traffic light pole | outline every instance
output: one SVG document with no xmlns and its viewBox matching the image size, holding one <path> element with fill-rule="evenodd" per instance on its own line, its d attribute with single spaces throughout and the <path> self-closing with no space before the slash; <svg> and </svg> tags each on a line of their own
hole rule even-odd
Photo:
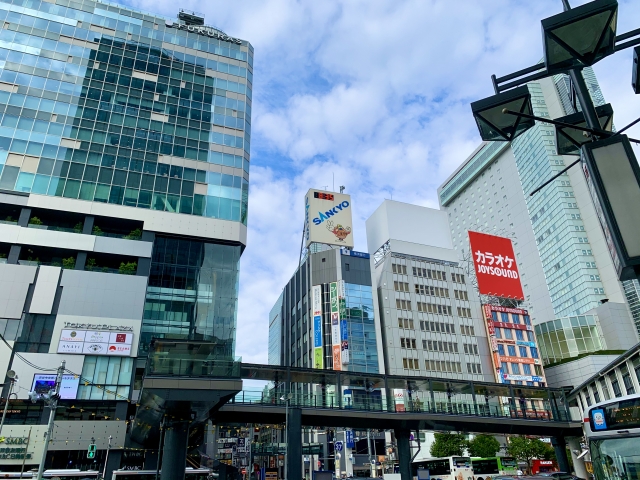
<svg viewBox="0 0 640 480">
<path fill-rule="evenodd" d="M 44 467 L 48 451 L 49 442 L 50 442 L 53 429 L 58 400 L 60 395 L 61 384 L 65 368 L 66 362 L 63 360 L 57 370 L 57 376 L 53 394 L 51 394 L 48 400 L 48 404 L 50 411 L 48 426 L 44 439 L 43 451 L 36 479 L 38 480 L 42 480 L 43 478 Z"/>
</svg>

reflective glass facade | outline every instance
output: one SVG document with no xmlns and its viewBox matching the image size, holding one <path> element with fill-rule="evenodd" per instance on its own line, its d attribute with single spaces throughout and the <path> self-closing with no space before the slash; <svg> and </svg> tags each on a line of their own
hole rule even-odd
<svg viewBox="0 0 640 480">
<path fill-rule="evenodd" d="M 572 358 L 578 355 L 595 352 L 605 348 L 604 338 L 599 325 L 597 315 L 582 315 L 556 319 L 536 325 L 535 330 L 544 364 L 554 363 L 567 358 Z"/>
<path fill-rule="evenodd" d="M 374 319 L 374 310 L 371 286 L 345 283 L 346 299 L 347 323 L 349 342 L 350 362 L 345 370 L 357 372 L 378 373 L 378 357 Z"/>
<path fill-rule="evenodd" d="M 210 28 L 205 32 L 189 31 L 168 20 L 109 4 L 89 1 L 49 3 L 36 0 L 0 1 L 0 154 L 0 188 L 5 189 L 209 217 L 246 223 L 249 169 L 252 62 L 252 46 Z"/>
<path fill-rule="evenodd" d="M 569 178 L 566 172 L 534 196 L 525 195 L 540 256 L 555 315 L 559 316 L 578 315 L 596 307 L 605 294 L 604 288 L 597 270 L 591 248 Z M 531 192 L 545 179 L 549 178 L 565 167 L 563 157 L 556 154 L 554 126 L 539 123 L 511 143 L 524 192 Z M 528 87 L 531 94 L 534 114 L 543 117 L 550 117 L 540 83 L 529 83 Z"/>
<path fill-rule="evenodd" d="M 147 355 L 149 343 L 153 337 L 215 341 L 220 345 L 219 354 L 228 357 L 234 355 L 239 271 L 240 246 L 223 245 L 175 238 L 158 237 L 155 241 L 140 338 L 139 354 Z"/>
</svg>

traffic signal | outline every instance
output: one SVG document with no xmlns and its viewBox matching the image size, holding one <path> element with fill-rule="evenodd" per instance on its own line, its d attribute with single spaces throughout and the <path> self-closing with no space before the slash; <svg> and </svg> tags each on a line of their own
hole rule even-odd
<svg viewBox="0 0 640 480">
<path fill-rule="evenodd" d="M 87 458 L 90 459 L 91 459 L 95 458 L 96 452 L 96 445 L 97 444 L 93 443 L 89 445 L 87 453 Z"/>
</svg>

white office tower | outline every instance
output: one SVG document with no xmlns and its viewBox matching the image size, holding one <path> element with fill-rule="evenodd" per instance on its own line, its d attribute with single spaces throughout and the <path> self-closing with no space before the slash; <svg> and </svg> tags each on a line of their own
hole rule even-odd
<svg viewBox="0 0 640 480">
<path fill-rule="evenodd" d="M 466 277 L 465 270 L 458 264 L 458 256 L 453 247 L 446 213 L 439 210 L 389 200 L 385 200 L 366 222 L 368 251 L 373 257 L 373 283 L 377 291 L 385 371 L 390 374 L 442 377 L 467 380 L 494 381 L 489 350 L 478 297 Z"/>
<path fill-rule="evenodd" d="M 538 122 L 535 126 L 509 144 L 505 142 L 486 142 L 479 146 L 441 186 L 438 191 L 441 208 L 447 212 L 454 246 L 460 258 L 469 257 L 468 229 L 512 237 L 526 298 L 525 307 L 529 310 L 535 329 L 550 386 L 578 385 L 602 364 L 610 362 L 615 356 L 615 351 L 622 352 L 637 343 L 640 326 L 640 313 L 637 282 L 619 283 L 580 167 L 575 166 L 531 197 L 530 192 L 574 161 L 576 156 L 557 156 L 554 126 Z M 575 112 L 571 101 L 568 77 L 559 75 L 529 83 L 534 114 L 542 117 L 557 118 Z M 585 68 L 584 75 L 595 104 L 603 104 L 604 100 L 592 71 Z M 591 355 L 583 359 L 566 363 L 567 358 L 607 351 L 613 355 Z"/>
</svg>

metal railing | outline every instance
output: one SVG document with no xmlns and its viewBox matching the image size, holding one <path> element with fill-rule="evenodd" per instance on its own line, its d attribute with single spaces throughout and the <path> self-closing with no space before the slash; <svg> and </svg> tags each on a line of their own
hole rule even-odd
<svg viewBox="0 0 640 480">
<path fill-rule="evenodd" d="M 418 400 L 403 402 L 392 399 L 388 400 L 381 395 L 363 396 L 352 400 L 348 398 L 341 401 L 334 395 L 290 393 L 289 407 L 348 410 L 355 411 L 375 411 L 396 413 L 400 415 L 420 413 L 474 416 L 497 418 L 516 418 L 534 420 L 564 422 L 571 421 L 567 413 L 561 408 L 555 408 L 545 404 L 543 408 L 536 407 L 535 401 L 528 407 L 516 406 L 506 400 L 502 403 L 492 403 L 492 404 L 442 400 L 438 401 Z M 239 404 L 269 406 L 284 408 L 287 401 L 269 391 L 242 390 L 229 402 L 230 406 Z"/>
</svg>

